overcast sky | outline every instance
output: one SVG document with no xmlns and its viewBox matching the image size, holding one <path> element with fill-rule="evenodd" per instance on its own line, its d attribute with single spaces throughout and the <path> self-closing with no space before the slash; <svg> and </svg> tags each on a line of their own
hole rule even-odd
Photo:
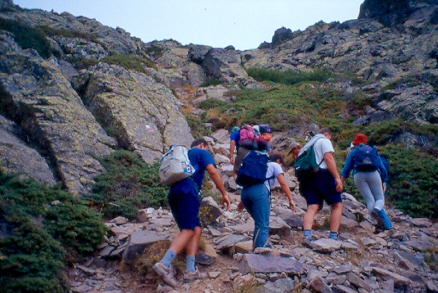
<svg viewBox="0 0 438 293">
<path fill-rule="evenodd" d="M 76 16 L 83 16 L 95 19 L 103 24 L 114 28 L 120 27 L 145 42 L 156 40 L 172 39 L 186 45 L 191 43 L 223 48 L 232 44 L 237 50 L 255 49 L 264 41 L 271 42 L 276 29 L 286 27 L 293 31 L 303 30 L 321 20 L 327 23 L 334 21 L 343 22 L 347 20 L 356 19 L 359 13 L 360 5 L 365 0 L 13 0 L 15 4 L 23 8 L 37 8 L 60 13 L 68 12 Z"/>
</svg>

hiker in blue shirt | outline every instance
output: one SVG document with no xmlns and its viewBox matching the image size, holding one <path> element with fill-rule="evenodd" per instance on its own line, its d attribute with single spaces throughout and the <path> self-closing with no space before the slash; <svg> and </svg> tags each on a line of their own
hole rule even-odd
<svg viewBox="0 0 438 293">
<path fill-rule="evenodd" d="M 351 170 L 353 170 L 353 178 L 356 186 L 364 198 L 367 208 L 371 215 L 378 222 L 378 228 L 387 230 L 392 228 L 392 224 L 385 211 L 384 206 L 385 205 L 384 198 L 385 184 L 387 177 L 387 171 L 377 151 L 375 151 L 375 163 L 370 164 L 371 166 L 369 170 L 362 170 L 358 164 L 358 157 L 359 147 L 367 145 L 367 135 L 359 133 L 355 137 L 352 143 L 353 149 L 347 157 L 341 176 L 341 180 L 344 181 L 350 174 Z"/>
<path fill-rule="evenodd" d="M 230 163 L 234 165 L 234 157 L 235 149 L 236 151 L 239 146 L 240 136 L 240 128 L 237 126 L 235 126 L 231 129 L 230 134 L 230 146 L 229 153 Z"/>
<path fill-rule="evenodd" d="M 187 153 L 190 161 L 196 171 L 192 176 L 178 181 L 171 186 L 168 195 L 168 199 L 171 211 L 181 232 L 175 237 L 165 255 L 153 268 L 163 279 L 166 283 L 175 288 L 177 284 L 171 264 L 175 257 L 185 249 L 186 255 L 186 270 L 183 277 L 184 281 L 188 281 L 207 277 L 205 273 L 200 273 L 195 265 L 195 259 L 199 246 L 202 229 L 199 217 L 200 199 L 199 192 L 202 186 L 206 170 L 222 195 L 221 202 L 228 211 L 230 207 L 230 201 L 212 156 L 209 152 L 207 142 L 203 139 L 198 139 L 192 142 L 190 151 Z"/>
</svg>

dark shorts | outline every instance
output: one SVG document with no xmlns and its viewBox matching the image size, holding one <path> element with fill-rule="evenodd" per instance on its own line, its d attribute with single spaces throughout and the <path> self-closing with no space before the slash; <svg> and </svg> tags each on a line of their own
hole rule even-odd
<svg viewBox="0 0 438 293">
<path fill-rule="evenodd" d="M 302 196 L 306 199 L 307 205 L 318 204 L 322 207 L 324 200 L 327 204 L 332 205 L 339 202 L 342 202 L 341 194 L 336 191 L 336 183 L 332 175 L 328 169 L 322 169 L 318 171 L 315 177 L 309 180 L 304 181 L 300 182 L 300 192 Z"/>
<path fill-rule="evenodd" d="M 234 167 L 234 171 L 238 171 L 241 165 L 243 160 L 245 157 L 251 150 L 247 149 L 243 147 L 239 147 L 237 150 Z"/>
<path fill-rule="evenodd" d="M 199 198 L 196 184 L 189 177 L 178 182 L 171 186 L 168 196 L 168 199 L 171 210 L 177 224 L 180 230 L 187 229 L 194 230 L 196 226 L 201 226 L 199 217 L 198 216 L 200 205 L 200 198 Z"/>
</svg>

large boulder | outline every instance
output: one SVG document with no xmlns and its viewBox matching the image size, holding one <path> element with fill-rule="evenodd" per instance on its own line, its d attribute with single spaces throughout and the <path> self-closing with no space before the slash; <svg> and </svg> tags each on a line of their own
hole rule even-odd
<svg viewBox="0 0 438 293">
<path fill-rule="evenodd" d="M 24 136 L 19 129 L 17 124 L 0 115 L 0 169 L 9 173 L 14 173 L 27 178 L 30 177 L 53 186 L 56 182 L 53 175 L 45 159 L 34 149 L 29 147 L 20 137 Z"/>
<path fill-rule="evenodd" d="M 133 151 L 139 154 L 145 162 L 150 163 L 156 162 L 171 144 L 181 144 L 188 147 L 193 140 L 189 127 L 184 117 L 179 110 L 179 102 L 168 88 L 146 75 L 135 71 L 129 71 L 119 66 L 100 63 L 89 70 L 89 80 L 83 95 L 84 102 L 99 122 L 117 139 L 119 146 Z"/>
<path fill-rule="evenodd" d="M 8 112 L 8 116 L 13 118 L 30 141 L 40 150 L 41 155 L 47 158 L 56 178 L 62 181 L 65 186 L 75 194 L 84 194 L 90 191 L 94 183 L 93 178 L 105 170 L 96 158 L 110 153 L 116 145 L 114 139 L 110 138 L 92 115 L 85 107 L 77 93 L 71 88 L 70 84 L 63 76 L 60 71 L 49 62 L 43 59 L 33 50 L 13 52 L 1 52 L 0 57 L 0 83 L 1 101 Z"/>
</svg>

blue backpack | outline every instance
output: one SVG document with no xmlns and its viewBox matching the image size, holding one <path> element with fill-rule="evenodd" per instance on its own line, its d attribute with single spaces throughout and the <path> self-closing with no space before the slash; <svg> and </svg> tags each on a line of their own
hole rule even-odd
<svg viewBox="0 0 438 293">
<path fill-rule="evenodd" d="M 380 158 L 376 148 L 368 145 L 363 144 L 359 144 L 356 148 L 354 155 L 354 167 L 357 171 L 362 172 L 372 172 L 378 170 L 380 165 Z"/>
<path fill-rule="evenodd" d="M 241 165 L 237 173 L 236 183 L 244 187 L 247 186 L 264 183 L 267 180 L 266 175 L 268 167 L 267 163 L 268 163 L 269 159 L 268 155 L 254 150 L 248 153 L 243 160 Z"/>
</svg>

